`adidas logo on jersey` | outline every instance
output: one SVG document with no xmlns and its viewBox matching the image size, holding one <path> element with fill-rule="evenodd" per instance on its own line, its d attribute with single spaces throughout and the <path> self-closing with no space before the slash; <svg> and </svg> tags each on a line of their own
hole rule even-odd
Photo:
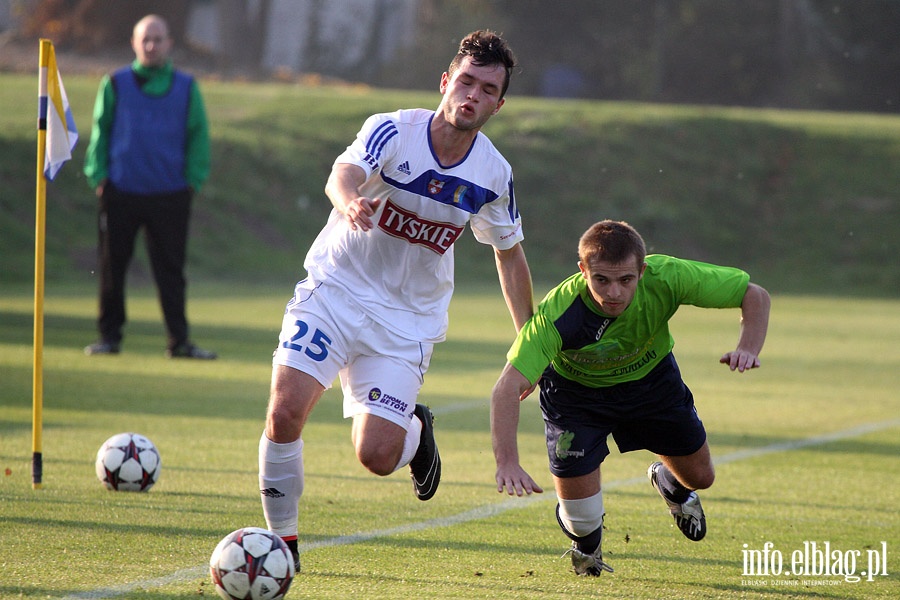
<svg viewBox="0 0 900 600">
<path fill-rule="evenodd" d="M 408 161 L 404 161 L 403 163 L 398 166 L 398 171 L 407 175 L 411 175 L 411 171 L 410 166 Z"/>
</svg>

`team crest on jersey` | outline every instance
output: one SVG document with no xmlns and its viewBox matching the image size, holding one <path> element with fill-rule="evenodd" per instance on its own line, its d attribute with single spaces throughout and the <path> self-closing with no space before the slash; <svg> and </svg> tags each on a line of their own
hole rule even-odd
<svg viewBox="0 0 900 600">
<path fill-rule="evenodd" d="M 425 246 L 441 256 L 448 250 L 463 231 L 463 227 L 449 223 L 427 220 L 413 212 L 401 208 L 388 198 L 383 209 L 378 225 L 381 230 L 394 237 L 406 240 L 410 243 Z"/>
<path fill-rule="evenodd" d="M 437 179 L 433 177 L 429 182 L 427 187 L 428 191 L 431 195 L 438 195 L 442 190 L 445 182 Z"/>
</svg>

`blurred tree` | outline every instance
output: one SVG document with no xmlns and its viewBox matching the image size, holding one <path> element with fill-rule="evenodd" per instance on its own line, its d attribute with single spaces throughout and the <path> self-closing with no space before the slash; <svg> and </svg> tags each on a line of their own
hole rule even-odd
<svg viewBox="0 0 900 600">
<path fill-rule="evenodd" d="M 225 72 L 265 72 L 265 53 L 285 35 L 294 36 L 288 61 L 293 69 L 385 86 L 431 89 L 461 36 L 474 29 L 489 28 L 506 35 L 522 63 L 514 89 L 515 94 L 670 102 L 708 103 L 848 110 L 900 111 L 900 45 L 900 0 L 765 0 L 747 3 L 737 0 L 568 0 L 553 3 L 539 0 L 331 0 L 30 0 L 34 8 L 24 27 L 25 35 L 49 37 L 59 46 L 90 54 L 114 48 L 126 50 L 132 25 L 143 15 L 155 11 L 168 19 L 176 44 L 185 49 L 188 17 L 194 6 L 214 7 L 216 67 Z M 286 11 L 293 17 L 290 22 L 276 19 Z"/>
<path fill-rule="evenodd" d="M 23 28 L 25 35 L 47 37 L 59 48 L 73 48 L 83 53 L 92 53 L 111 48 L 128 48 L 134 24 L 142 17 L 151 13 L 159 14 L 168 20 L 171 35 L 178 46 L 184 41 L 185 29 L 191 2 L 179 0 L 39 0 Z"/>
<path fill-rule="evenodd" d="M 836 64 L 838 71 L 835 76 L 841 81 L 842 89 L 830 99 L 830 108 L 845 110 L 900 111 L 900 24 L 900 3 L 895 0 L 809 0 L 815 7 L 821 21 L 815 24 L 820 33 L 820 43 L 826 47 L 830 60 Z"/>
<path fill-rule="evenodd" d="M 257 70 L 262 61 L 272 0 L 258 0 L 254 3 L 249 3 L 244 0 L 218 0 L 216 13 L 218 24 L 217 65 L 222 69 L 229 72 L 240 71 L 245 73 Z"/>
<path fill-rule="evenodd" d="M 653 101 L 733 104 L 798 108 L 900 110 L 900 46 L 896 33 L 900 27 L 900 3 L 895 0 L 770 0 L 752 3 L 735 0 L 642 0 L 628 3 L 617 0 L 569 0 L 555 4 L 536 0 L 492 0 L 493 22 L 502 24 L 521 59 L 523 70 L 516 93 Z"/>
</svg>

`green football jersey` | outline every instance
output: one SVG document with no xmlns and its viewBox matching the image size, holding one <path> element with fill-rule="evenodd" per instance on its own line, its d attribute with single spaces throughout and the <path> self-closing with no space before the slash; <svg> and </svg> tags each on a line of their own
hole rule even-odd
<svg viewBox="0 0 900 600">
<path fill-rule="evenodd" d="M 550 363 L 560 375 L 589 387 L 602 387 L 641 379 L 672 351 L 674 343 L 667 324 L 681 304 L 709 308 L 731 308 L 740 307 L 749 282 L 749 275 L 742 270 L 662 255 L 647 255 L 647 267 L 637 286 L 632 302 L 619 317 L 604 317 L 593 301 L 585 278 L 580 272 L 569 277 L 545 296 L 534 315 L 521 330 L 507 355 L 507 360 L 533 384 Z"/>
</svg>

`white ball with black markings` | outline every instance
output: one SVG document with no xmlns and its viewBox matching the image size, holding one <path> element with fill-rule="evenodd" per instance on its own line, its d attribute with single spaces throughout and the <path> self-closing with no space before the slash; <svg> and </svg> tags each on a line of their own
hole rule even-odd
<svg viewBox="0 0 900 600">
<path fill-rule="evenodd" d="M 232 532 L 222 539 L 213 552 L 210 559 L 210 573 L 217 592 L 224 600 L 279 600 L 286 595 L 295 574 L 294 560 L 291 553 L 285 542 L 276 533 L 257 527 L 247 527 Z"/>
<path fill-rule="evenodd" d="M 144 436 L 136 433 L 121 433 L 108 438 L 99 449 L 96 457 L 95 468 L 97 477 L 109 490 L 120 491 L 135 491 L 146 492 L 157 482 L 161 469 L 161 460 L 159 452 L 151 440 Z"/>
</svg>

